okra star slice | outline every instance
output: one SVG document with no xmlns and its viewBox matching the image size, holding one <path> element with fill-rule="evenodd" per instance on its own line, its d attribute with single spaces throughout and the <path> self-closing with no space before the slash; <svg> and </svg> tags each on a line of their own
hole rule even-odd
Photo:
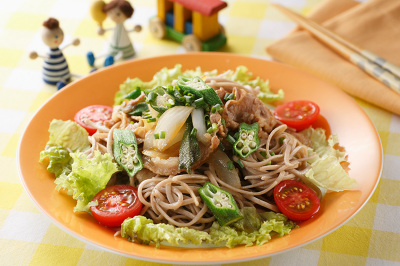
<svg viewBox="0 0 400 266">
<path fill-rule="evenodd" d="M 114 129 L 113 134 L 114 141 L 113 144 L 113 149 L 114 157 L 117 163 L 122 167 L 123 167 L 130 177 L 132 177 L 139 171 L 143 168 L 141 157 L 138 148 L 135 135 L 133 131 L 127 130 Z"/>
<path fill-rule="evenodd" d="M 179 77 L 177 83 L 178 87 L 185 91 L 188 91 L 198 97 L 203 97 L 206 103 L 210 105 L 214 105 L 218 104 L 223 105 L 223 104 L 217 93 L 215 92 L 213 88 L 206 84 L 201 78 L 197 76 L 193 78 Z"/>
<path fill-rule="evenodd" d="M 241 123 L 239 127 L 239 131 L 238 138 L 235 143 L 234 146 L 234 150 L 241 158 L 245 158 L 247 157 L 259 148 L 260 142 L 258 135 L 259 126 L 257 122 L 255 123 L 250 125 L 245 123 Z"/>
<path fill-rule="evenodd" d="M 201 197 L 207 206 L 211 211 L 221 226 L 228 225 L 237 221 L 243 218 L 239 209 L 232 195 L 228 192 L 216 186 L 209 182 L 206 182 L 204 186 L 199 189 L 199 193 Z"/>
</svg>

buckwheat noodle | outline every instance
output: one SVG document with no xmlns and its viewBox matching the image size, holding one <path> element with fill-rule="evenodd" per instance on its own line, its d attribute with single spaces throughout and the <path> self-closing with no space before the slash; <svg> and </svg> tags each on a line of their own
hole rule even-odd
<svg viewBox="0 0 400 266">
<path fill-rule="evenodd" d="M 290 179 L 301 179 L 309 167 L 306 160 L 310 159 L 306 147 L 284 124 L 278 123 L 270 132 L 266 132 L 260 140 L 260 148 L 245 159 L 233 156 L 233 161 L 241 160 L 244 166 L 241 170 L 242 183 L 239 188 L 231 186 L 218 177 L 212 164 L 205 163 L 191 174 L 184 173 L 170 176 L 161 176 L 146 170 L 152 173 L 141 181 L 136 178 L 130 180 L 131 185 L 137 185 L 139 199 L 144 205 L 141 214 L 150 218 L 156 223 L 165 223 L 180 227 L 186 227 L 208 231 L 215 218 L 200 197 L 198 191 L 206 182 L 210 182 L 226 190 L 232 194 L 239 207 L 252 206 L 260 209 L 278 211 L 278 209 L 272 200 L 272 192 L 274 188 L 280 181 Z M 129 103 L 124 102 L 119 108 L 114 109 L 112 120 L 102 125 L 91 123 L 93 127 L 97 128 L 97 132 L 88 138 L 92 147 L 86 152 L 87 158 L 92 158 L 96 150 L 102 153 L 112 153 L 113 136 L 113 129 L 128 129 L 134 131 L 140 150 L 146 134 L 145 121 L 142 117 L 129 115 L 122 111 Z M 231 93 L 239 89 L 257 96 L 261 88 L 241 85 L 226 78 L 225 73 L 215 77 L 207 77 L 206 82 L 217 91 L 221 89 Z"/>
</svg>

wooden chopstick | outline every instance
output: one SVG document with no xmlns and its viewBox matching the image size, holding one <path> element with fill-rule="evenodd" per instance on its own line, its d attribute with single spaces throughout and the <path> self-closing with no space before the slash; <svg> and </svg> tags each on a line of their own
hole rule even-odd
<svg viewBox="0 0 400 266">
<path fill-rule="evenodd" d="M 388 87 L 399 93 L 400 93 L 400 68 L 392 63 L 388 62 L 382 58 L 367 50 L 362 49 L 315 22 L 300 15 L 290 10 L 283 6 L 276 4 L 270 4 L 272 5 L 303 28 L 309 32 L 322 42 L 338 53 L 343 57 L 359 67 L 368 74 L 382 82 Z"/>
</svg>

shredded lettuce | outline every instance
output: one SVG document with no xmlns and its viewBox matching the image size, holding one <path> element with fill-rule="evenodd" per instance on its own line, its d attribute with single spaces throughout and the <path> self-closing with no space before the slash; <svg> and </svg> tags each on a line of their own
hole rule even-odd
<svg viewBox="0 0 400 266">
<path fill-rule="evenodd" d="M 50 125 L 49 130 L 50 135 L 47 145 L 60 146 L 73 152 L 79 152 L 87 150 L 90 146 L 88 139 L 88 133 L 83 127 L 79 126 L 76 122 L 68 120 L 68 121 L 53 119 Z"/>
<path fill-rule="evenodd" d="M 94 151 L 94 159 L 88 160 L 83 153 L 71 153 L 70 155 L 73 160 L 71 167 L 71 171 L 69 174 L 63 173 L 55 180 L 56 185 L 56 190 L 65 189 L 70 196 L 71 194 L 76 201 L 77 199 L 77 204 L 74 209 L 74 212 L 88 212 L 91 205 L 91 201 L 98 192 L 105 188 L 111 177 L 114 173 L 118 171 L 118 167 L 116 163 L 113 162 L 113 158 L 107 153 L 103 155 L 98 151 Z"/>
<path fill-rule="evenodd" d="M 138 87 L 144 90 L 145 89 L 147 88 L 146 83 L 141 80 L 138 78 L 130 79 L 129 77 L 124 83 L 120 84 L 119 89 L 119 91 L 117 91 L 114 97 L 114 105 L 118 105 L 122 103 L 125 97 L 128 95 Z"/>
<path fill-rule="evenodd" d="M 125 220 L 121 227 L 121 236 L 126 238 L 131 241 L 146 244 L 154 243 L 158 248 L 164 242 L 175 246 L 185 244 L 197 244 L 195 245 L 208 244 L 214 246 L 226 246 L 230 248 L 239 245 L 253 246 L 254 244 L 261 245 L 269 241 L 273 235 L 283 236 L 290 233 L 291 229 L 298 227 L 294 223 L 290 221 L 282 214 L 268 213 L 257 215 L 255 208 L 249 208 L 244 211 L 248 224 L 252 224 L 252 228 L 245 229 L 246 225 L 242 223 L 235 226 L 221 226 L 216 222 L 213 223 L 209 233 L 202 231 L 160 223 L 155 225 L 152 220 L 142 216 L 136 216 Z"/>
<path fill-rule="evenodd" d="M 161 242 L 165 241 L 173 245 L 188 244 L 190 243 L 200 245 L 204 241 L 210 241 L 210 237 L 208 233 L 201 231 L 184 227 L 176 227 L 172 225 L 162 223 L 158 224 L 154 224 L 152 220 L 147 218 L 143 216 L 136 216 L 132 218 L 128 218 L 122 223 L 121 228 L 121 236 L 127 238 L 131 241 L 146 244 L 155 243 L 157 248 L 161 246 Z"/>
<path fill-rule="evenodd" d="M 180 63 L 171 68 L 164 68 L 162 69 L 154 75 L 152 81 L 145 82 L 137 78 L 132 79 L 128 78 L 125 82 L 120 85 L 120 90 L 115 94 L 114 105 L 119 105 L 130 92 L 139 87 L 144 91 L 152 88 L 156 86 L 167 86 L 169 85 L 180 76 L 191 78 L 197 76 L 201 76 L 205 75 L 210 76 L 215 76 L 218 74 L 217 70 L 207 71 L 202 71 L 200 66 L 193 70 L 187 70 L 183 72 Z M 238 66 L 235 71 L 228 71 L 225 76 L 226 78 L 237 82 L 243 85 L 249 85 L 254 88 L 258 86 L 260 91 L 257 97 L 266 103 L 272 102 L 278 100 L 282 100 L 284 96 L 283 90 L 279 90 L 277 94 L 274 94 L 270 89 L 269 82 L 263 80 L 258 77 L 255 78 L 252 73 L 248 72 L 248 69 L 244 66 Z"/>
<path fill-rule="evenodd" d="M 269 103 L 275 101 L 284 99 L 284 92 L 280 89 L 276 95 L 270 90 L 269 81 L 265 81 L 258 77 L 254 78 L 252 73 L 248 72 L 247 67 L 243 66 L 238 66 L 234 72 L 229 72 L 226 77 L 243 85 L 248 85 L 254 88 L 259 87 L 260 91 L 257 97 L 265 103 Z"/>
<path fill-rule="evenodd" d="M 346 161 L 346 156 L 344 152 L 334 148 L 334 146 L 338 143 L 338 139 L 336 135 L 331 135 L 326 141 L 325 132 L 323 129 L 316 129 L 310 128 L 305 132 L 310 138 L 313 145 L 313 149 L 309 149 L 309 156 L 315 155 L 315 158 L 308 160 L 311 165 L 310 170 L 306 172 L 305 177 L 316 186 L 333 191 L 341 191 L 356 188 L 358 185 L 356 181 L 348 175 L 341 165 L 341 162 Z"/>
<path fill-rule="evenodd" d="M 71 157 L 66 149 L 61 146 L 46 145 L 45 150 L 43 150 L 40 154 L 40 162 L 44 162 L 47 157 L 48 161 L 47 171 L 55 174 L 55 177 L 57 177 L 64 173 L 68 175 L 71 171 L 72 158 Z"/>
</svg>

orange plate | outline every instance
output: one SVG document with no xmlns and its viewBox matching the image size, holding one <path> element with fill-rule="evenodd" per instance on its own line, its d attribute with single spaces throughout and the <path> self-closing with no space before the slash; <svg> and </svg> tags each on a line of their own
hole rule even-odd
<svg viewBox="0 0 400 266">
<path fill-rule="evenodd" d="M 196 263 L 200 264 L 242 261 L 260 258 L 284 252 L 311 242 L 335 230 L 359 211 L 372 194 L 379 180 L 382 166 L 382 151 L 379 137 L 373 125 L 367 116 L 351 97 L 335 87 L 308 74 L 288 66 L 259 59 L 236 55 L 220 53 L 207 53 L 203 52 L 174 55 L 143 59 L 126 62 L 94 72 L 88 76 L 69 85 L 57 93 L 40 108 L 29 123 L 21 139 L 18 149 L 18 165 L 20 178 L 26 190 L 39 209 L 52 219 L 54 223 L 67 232 L 82 240 L 92 243 L 109 251 L 144 260 L 171 263 Z M 293 230 L 290 235 L 274 239 L 262 246 L 227 248 L 200 248 L 194 249 L 166 247 L 159 249 L 149 246 L 132 243 L 120 237 L 114 237 L 114 231 L 100 225 L 88 214 L 76 214 L 72 212 L 76 202 L 66 193 L 55 191 L 54 177 L 46 171 L 45 165 L 38 163 L 40 151 L 44 149 L 49 136 L 48 129 L 51 119 L 73 120 L 74 114 L 83 107 L 95 104 L 113 105 L 114 93 L 119 89 L 119 85 L 129 77 L 138 77 L 146 81 L 151 80 L 154 74 L 164 67 L 172 68 L 176 64 L 182 64 L 183 69 L 193 69 L 199 65 L 204 71 L 218 69 L 219 73 L 229 69 L 235 69 L 240 65 L 246 66 L 256 76 L 269 80 L 273 90 L 284 89 L 286 101 L 301 99 L 311 100 L 320 105 L 322 115 L 328 120 L 333 135 L 337 133 L 341 144 L 348 152 L 350 164 L 350 176 L 356 179 L 359 185 L 358 190 L 327 194 L 323 199 L 321 210 L 317 216 L 302 224 L 301 228 Z"/>
</svg>

